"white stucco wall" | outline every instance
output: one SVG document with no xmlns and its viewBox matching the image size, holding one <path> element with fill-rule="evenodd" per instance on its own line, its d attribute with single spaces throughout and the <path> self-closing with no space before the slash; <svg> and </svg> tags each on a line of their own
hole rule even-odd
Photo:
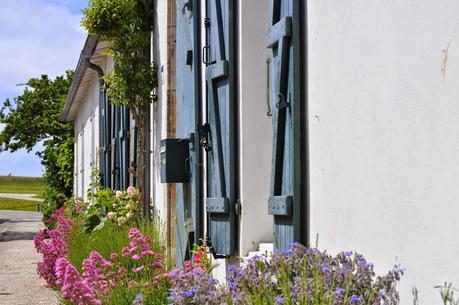
<svg viewBox="0 0 459 305">
<path fill-rule="evenodd" d="M 153 59 L 157 64 L 159 69 L 158 74 L 158 80 L 159 84 L 157 92 L 158 99 L 156 103 L 152 104 L 151 109 L 151 144 L 152 148 L 151 169 L 151 192 L 153 204 L 163 222 L 167 221 L 167 184 L 160 183 L 160 140 L 167 138 L 167 119 L 168 99 L 167 92 L 168 88 L 167 79 L 168 76 L 167 71 L 167 52 L 168 48 L 167 41 L 167 22 L 168 18 L 167 7 L 167 1 L 158 1 L 157 3 L 155 28 L 153 34 Z"/>
<path fill-rule="evenodd" d="M 98 79 L 95 77 L 89 88 L 84 100 L 79 106 L 74 122 L 75 126 L 75 145 L 76 149 L 75 154 L 75 166 L 77 170 L 75 177 L 75 196 L 86 198 L 86 193 L 89 187 L 91 180 L 91 175 L 94 169 L 98 168 L 99 136 L 99 124 L 100 120 L 99 113 L 99 88 Z M 101 66 L 105 67 L 105 63 Z"/>
<path fill-rule="evenodd" d="M 267 213 L 267 205 L 269 194 L 271 167 L 272 143 L 272 118 L 267 115 L 268 109 L 268 91 L 267 84 L 268 80 L 266 60 L 271 57 L 271 50 L 266 47 L 265 38 L 268 23 L 269 1 L 240 1 L 238 8 L 238 48 L 238 71 L 239 75 L 238 79 L 239 127 L 239 166 L 240 178 L 238 179 L 242 209 L 240 220 L 239 248 L 241 256 L 246 256 L 248 252 L 257 250 L 259 242 L 273 242 L 273 218 Z"/>
<path fill-rule="evenodd" d="M 416 286 L 419 292 L 419 305 L 441 304 L 438 292 L 432 287 L 450 280 L 459 285 L 459 237 L 459 223 L 457 219 L 459 212 L 459 116 L 459 2 L 452 0 L 424 1 L 390 0 L 386 1 L 366 0 L 347 1 L 311 0 L 308 4 L 309 83 L 310 183 L 311 237 L 319 236 L 319 246 L 335 253 L 340 250 L 352 249 L 364 254 L 375 264 L 377 272 L 385 271 L 395 263 L 400 263 L 408 269 L 401 282 L 401 304 L 412 304 L 411 287 Z"/>
</svg>

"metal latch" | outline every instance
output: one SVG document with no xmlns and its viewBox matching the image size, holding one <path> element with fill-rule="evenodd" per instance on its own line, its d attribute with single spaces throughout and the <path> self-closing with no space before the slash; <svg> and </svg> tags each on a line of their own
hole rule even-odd
<svg viewBox="0 0 459 305">
<path fill-rule="evenodd" d="M 206 152 L 208 152 L 212 150 L 212 146 L 210 142 L 210 125 L 207 123 L 203 124 L 198 127 L 199 131 L 199 135 L 201 147 L 202 146 Z"/>
</svg>

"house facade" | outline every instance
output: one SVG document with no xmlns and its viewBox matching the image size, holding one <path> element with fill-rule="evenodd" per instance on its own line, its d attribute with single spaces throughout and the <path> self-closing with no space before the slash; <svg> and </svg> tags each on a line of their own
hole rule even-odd
<svg viewBox="0 0 459 305">
<path fill-rule="evenodd" d="M 455 185 L 459 178 L 459 59 L 457 49 L 458 37 L 459 3 L 451 0 L 431 1 L 354 1 L 350 2 L 283 0 L 260 1 L 212 0 L 157 1 L 155 29 L 152 34 L 151 59 L 159 64 L 158 100 L 150 108 L 148 197 L 166 225 L 168 249 L 179 264 L 189 256 L 188 245 L 206 238 L 219 265 L 216 272 L 223 276 L 227 264 L 260 250 L 288 247 L 292 242 L 316 244 L 332 253 L 347 249 L 362 253 L 376 266 L 377 274 L 397 263 L 407 268 L 400 287 L 401 304 L 413 303 L 412 288 L 417 287 L 419 304 L 433 304 L 438 298 L 433 286 L 456 280 L 459 264 L 455 258 L 459 250 L 458 232 L 459 190 Z M 90 172 L 99 166 L 107 187 L 120 188 L 133 184 L 135 129 L 127 112 L 110 105 L 99 87 L 98 75 L 110 69 L 112 61 L 102 55 L 106 42 L 89 39 L 83 53 L 62 119 L 75 120 L 75 193 L 82 196 L 89 186 Z M 185 172 L 178 181 L 167 177 L 167 171 Z M 114 124 L 123 117 L 125 124 Z M 84 72 L 78 81 L 79 68 Z"/>
</svg>

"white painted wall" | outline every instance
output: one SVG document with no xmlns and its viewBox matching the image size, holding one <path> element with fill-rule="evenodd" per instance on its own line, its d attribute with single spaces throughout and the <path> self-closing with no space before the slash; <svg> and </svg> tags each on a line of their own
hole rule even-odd
<svg viewBox="0 0 459 305">
<path fill-rule="evenodd" d="M 268 109 L 268 91 L 267 84 L 268 80 L 266 60 L 271 57 L 271 50 L 266 48 L 265 37 L 268 26 L 269 1 L 239 1 L 238 48 L 238 69 L 239 75 L 238 79 L 239 119 L 239 169 L 240 175 L 239 186 L 242 209 L 240 220 L 239 248 L 241 256 L 246 256 L 248 252 L 257 250 L 259 242 L 273 242 L 273 218 L 267 212 L 267 205 L 269 194 L 271 167 L 272 143 L 272 118 L 267 115 Z"/>
<path fill-rule="evenodd" d="M 459 212 L 459 116 L 459 2 L 452 0 L 425 1 L 372 0 L 339 1 L 325 0 L 310 0 L 308 4 L 309 97 L 311 237 L 319 233 L 319 246 L 335 253 L 340 250 L 353 249 L 364 254 L 375 264 L 377 272 L 385 271 L 397 261 L 408 269 L 401 283 L 401 304 L 412 304 L 411 287 L 416 286 L 419 291 L 419 305 L 441 304 L 438 293 L 432 287 L 450 280 L 459 285 L 459 237 L 459 223 L 457 219 Z"/>
<path fill-rule="evenodd" d="M 75 138 L 76 142 L 75 146 L 77 149 L 75 152 L 75 166 L 79 169 L 76 171 L 75 196 L 86 198 L 86 193 L 89 187 L 91 180 L 90 180 L 92 172 L 98 167 L 99 135 L 99 124 L 100 120 L 99 113 L 99 88 L 98 79 L 94 78 L 84 100 L 79 106 L 74 122 L 75 126 Z"/>
<path fill-rule="evenodd" d="M 152 148 L 151 169 L 151 193 L 154 207 L 158 212 L 162 221 L 167 221 L 167 184 L 160 183 L 160 140 L 167 138 L 167 119 L 168 99 L 167 92 L 168 88 L 167 79 L 167 52 L 168 48 L 167 41 L 167 18 L 169 17 L 167 13 L 167 1 L 157 1 L 156 16 L 156 21 L 153 36 L 153 59 L 157 64 L 159 68 L 158 75 L 159 84 L 157 92 L 158 100 L 152 105 L 151 120 L 151 142 Z"/>
</svg>

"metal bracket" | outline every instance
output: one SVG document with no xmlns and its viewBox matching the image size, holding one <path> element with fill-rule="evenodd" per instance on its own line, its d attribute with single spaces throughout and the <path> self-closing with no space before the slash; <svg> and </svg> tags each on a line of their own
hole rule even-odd
<svg viewBox="0 0 459 305">
<path fill-rule="evenodd" d="M 207 123 L 204 124 L 199 126 L 198 125 L 199 133 L 200 143 L 206 152 L 208 152 L 212 150 L 212 146 L 210 142 L 210 125 Z"/>
<path fill-rule="evenodd" d="M 293 203 L 293 197 L 291 196 L 273 196 L 269 198 L 268 205 L 268 214 L 271 215 L 286 216 L 290 216 L 292 215 Z"/>
<path fill-rule="evenodd" d="M 228 198 L 207 198 L 206 201 L 206 211 L 207 213 L 218 214 L 227 214 L 229 211 L 229 202 Z"/>
<path fill-rule="evenodd" d="M 241 208 L 242 210 L 241 200 L 239 199 L 237 199 L 235 206 L 235 214 L 237 215 L 241 215 L 241 211 L 242 213 Z"/>
</svg>

